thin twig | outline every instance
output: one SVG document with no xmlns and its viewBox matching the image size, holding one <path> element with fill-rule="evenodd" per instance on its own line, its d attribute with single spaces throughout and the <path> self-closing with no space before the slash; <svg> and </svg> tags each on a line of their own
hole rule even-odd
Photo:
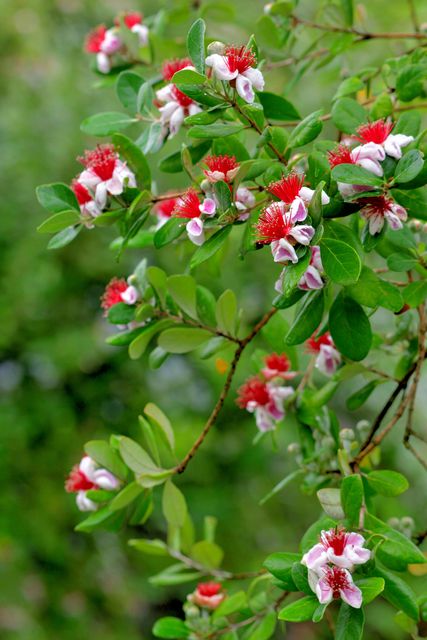
<svg viewBox="0 0 427 640">
<path fill-rule="evenodd" d="M 186 325 L 197 328 L 203 329 L 219 337 L 222 337 L 230 341 L 235 343 L 240 344 L 241 341 L 237 338 L 214 327 L 212 327 L 186 317 L 179 315 L 173 315 L 166 311 L 159 311 L 156 313 L 157 317 L 170 319 L 172 321 L 177 323 Z"/>
<path fill-rule="evenodd" d="M 345 33 L 357 35 L 363 40 L 380 39 L 423 39 L 421 40 L 427 39 L 427 34 L 416 32 L 365 32 L 353 27 L 343 27 L 332 25 L 326 25 L 307 20 L 296 16 L 291 16 L 296 24 L 300 24 L 314 29 L 336 33 Z"/>
</svg>

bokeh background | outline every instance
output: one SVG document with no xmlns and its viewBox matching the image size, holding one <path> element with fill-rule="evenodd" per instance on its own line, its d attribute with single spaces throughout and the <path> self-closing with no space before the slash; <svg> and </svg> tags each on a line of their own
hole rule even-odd
<svg viewBox="0 0 427 640">
<path fill-rule="evenodd" d="M 146 360 L 130 361 L 125 350 L 105 346 L 108 328 L 99 310 L 99 296 L 112 275 L 126 275 L 144 254 L 152 262 L 176 272 L 184 271 L 187 250 L 131 251 L 118 264 L 108 246 L 115 232 L 104 230 L 82 233 L 76 242 L 58 252 L 46 251 L 46 239 L 34 230 L 45 216 L 34 196 L 36 184 L 59 181 L 69 182 L 79 169 L 74 158 L 93 143 L 78 130 L 81 120 L 92 113 L 120 108 L 112 88 L 98 89 L 81 44 L 87 31 L 100 22 L 109 23 L 120 10 L 140 9 L 148 16 L 163 7 L 170 12 L 164 34 L 174 44 L 164 46 L 160 56 L 183 53 L 184 36 L 193 16 L 189 1 L 71 0 L 2 0 L 0 35 L 2 86 L 0 109 L 1 154 L 0 245 L 1 284 L 0 289 L 0 414 L 0 636 L 6 640 L 84 639 L 108 640 L 149 638 L 152 621 L 161 615 L 178 613 L 188 588 L 152 588 L 146 579 L 161 568 L 161 561 L 140 555 L 126 546 L 126 539 L 140 535 L 138 529 L 117 535 L 101 532 L 90 536 L 72 531 L 81 517 L 72 498 L 63 491 L 64 476 L 81 455 L 83 442 L 115 433 L 137 435 L 137 416 L 149 399 L 157 403 L 172 417 L 183 453 L 200 430 L 223 380 L 214 362 L 181 357 L 172 358 L 159 370 L 150 372 Z M 254 421 L 228 401 L 218 425 L 181 479 L 195 522 L 200 526 L 205 514 L 219 519 L 218 540 L 225 548 L 225 566 L 232 570 L 257 569 L 267 554 L 281 549 L 295 550 L 302 533 L 320 512 L 316 497 L 301 497 L 294 485 L 260 508 L 257 501 L 294 466 L 285 444 L 297 438 L 291 419 L 281 428 L 279 452 L 273 452 L 269 441 L 253 447 Z M 286 92 L 304 115 L 326 104 L 343 74 L 402 52 L 409 43 L 372 42 L 338 58 L 291 86 L 292 67 L 269 75 L 269 87 Z M 256 319 L 269 304 L 275 272 L 268 256 L 259 253 L 236 265 L 231 248 L 221 272 L 215 262 L 201 270 L 200 277 L 218 293 L 230 285 L 238 294 L 247 322 Z M 418 530 L 426 528 L 425 487 L 420 466 L 402 449 L 397 432 L 385 448 L 385 460 L 409 476 L 412 488 L 400 499 L 388 500 L 381 509 L 383 517 L 412 515 Z M 228 2 L 201 2 L 212 38 L 244 43 L 263 9 L 263 2 L 235 0 Z M 407 5 L 397 0 L 377 0 L 357 9 L 370 28 L 378 30 L 411 29 Z M 406 637 L 392 622 L 387 603 L 369 609 L 367 638 L 395 640 Z M 373 416 L 389 386 L 384 384 L 363 409 L 349 416 L 340 397 L 334 401 L 344 426 L 354 426 L 358 419 Z M 424 427 L 427 388 L 423 379 L 417 410 L 419 426 Z M 160 515 L 155 515 L 144 535 L 162 535 L 165 527 Z M 311 17 L 324 3 L 309 0 L 300 4 L 301 15 Z M 156 174 L 159 188 L 168 190 L 178 184 L 175 176 Z M 287 638 L 311 638 L 312 630 L 302 625 L 289 631 Z M 239 384 L 247 376 L 250 366 L 247 358 L 237 376 Z M 415 2 L 421 21 L 427 21 L 425 2 Z M 419 579 L 414 584 L 418 594 L 427 586 Z M 346 390 L 358 387 L 354 379 Z"/>
</svg>

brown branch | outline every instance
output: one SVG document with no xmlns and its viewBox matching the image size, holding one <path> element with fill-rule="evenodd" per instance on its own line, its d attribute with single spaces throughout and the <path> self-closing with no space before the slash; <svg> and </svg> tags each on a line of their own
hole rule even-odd
<svg viewBox="0 0 427 640">
<path fill-rule="evenodd" d="M 380 39 L 419 39 L 423 40 L 427 39 L 427 34 L 415 32 L 365 32 L 353 27 L 342 27 L 331 25 L 326 25 L 307 20 L 296 16 L 292 16 L 295 24 L 300 24 L 314 29 L 336 33 L 345 33 L 357 35 L 363 40 Z"/>
<path fill-rule="evenodd" d="M 224 570 L 210 568 L 195 560 L 183 554 L 179 551 L 170 547 L 167 547 L 168 554 L 173 558 L 181 562 L 190 568 L 200 572 L 206 576 L 210 576 L 218 579 L 227 580 L 243 580 L 257 577 L 266 573 L 266 569 L 262 569 L 257 571 L 235 573 Z"/>
<path fill-rule="evenodd" d="M 203 329 L 219 337 L 222 337 L 230 341 L 235 343 L 240 344 L 241 341 L 237 338 L 214 327 L 212 327 L 186 317 L 179 315 L 175 315 L 171 314 L 166 311 L 159 311 L 156 313 L 157 317 L 169 319 L 174 322 L 181 324 L 187 325 L 193 327 Z"/>
<path fill-rule="evenodd" d="M 183 473 L 189 463 L 194 456 L 218 418 L 230 389 L 233 378 L 239 361 L 245 348 L 268 322 L 277 311 L 277 308 L 272 308 L 254 327 L 250 333 L 243 339 L 239 340 L 239 344 L 232 359 L 227 377 L 225 383 L 218 399 L 202 431 L 191 448 L 181 462 L 174 468 L 174 473 Z"/>
</svg>

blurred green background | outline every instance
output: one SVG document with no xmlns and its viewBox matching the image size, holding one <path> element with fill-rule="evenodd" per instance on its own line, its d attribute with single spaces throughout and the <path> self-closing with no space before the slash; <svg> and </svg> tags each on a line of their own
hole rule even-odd
<svg viewBox="0 0 427 640">
<path fill-rule="evenodd" d="M 109 348 L 104 341 L 109 329 L 99 310 L 99 297 L 111 276 L 128 274 L 144 252 L 129 252 L 118 265 L 108 247 L 114 231 L 102 230 L 82 233 L 72 245 L 58 252 L 45 251 L 46 238 L 34 232 L 45 216 L 33 195 L 37 184 L 58 181 L 69 182 L 78 170 L 75 157 L 95 143 L 78 131 L 81 120 L 89 114 L 121 108 L 111 88 L 98 90 L 81 45 L 86 32 L 101 21 L 109 24 L 119 11 L 137 9 L 149 16 L 162 7 L 170 11 L 164 34 L 172 43 L 157 47 L 161 57 L 183 53 L 184 36 L 193 16 L 189 1 L 135 2 L 116 0 L 2 0 L 0 33 L 2 88 L 0 108 L 2 198 L 0 202 L 1 285 L 0 290 L 0 406 L 1 410 L 0 453 L 0 636 L 6 640 L 133 639 L 149 637 L 152 620 L 161 615 L 177 613 L 189 587 L 170 589 L 150 587 L 147 577 L 161 568 L 161 561 L 141 556 L 126 547 L 126 538 L 139 536 L 137 529 L 118 536 L 102 532 L 89 536 L 72 532 L 80 517 L 72 498 L 63 491 L 64 477 L 81 455 L 84 441 L 119 432 L 137 436 L 137 416 L 149 399 L 157 403 L 171 416 L 178 432 L 180 454 L 185 452 L 200 430 L 222 382 L 214 362 L 181 357 L 171 358 L 161 370 L 150 371 L 145 360 L 130 362 L 125 350 Z M 302 532 L 318 516 L 319 506 L 315 497 L 302 497 L 294 486 L 260 508 L 257 501 L 294 466 L 285 444 L 297 438 L 291 419 L 282 427 L 279 453 L 272 452 L 269 441 L 253 448 L 255 429 L 253 419 L 236 408 L 231 397 L 218 425 L 180 481 L 198 526 L 207 513 L 219 519 L 218 539 L 225 549 L 225 566 L 232 570 L 257 569 L 268 552 L 296 548 Z M 214 262 L 199 274 L 218 293 L 229 285 L 236 291 L 250 323 L 269 305 L 276 271 L 265 251 L 236 264 L 230 248 L 222 272 Z M 406 43 L 372 42 L 312 73 L 289 90 L 288 96 L 304 114 L 326 104 L 343 74 L 402 52 Z M 236 43 L 245 42 L 263 8 L 263 2 L 237 0 L 227 3 L 203 3 L 210 37 Z M 417 529 L 425 529 L 425 483 L 415 460 L 400 446 L 398 434 L 386 447 L 387 461 L 411 477 L 411 489 L 399 500 L 388 500 L 381 515 L 415 515 Z M 358 9 L 370 28 L 381 30 L 411 29 L 406 3 L 378 0 Z M 392 624 L 389 606 L 380 603 L 368 616 L 369 638 L 394 640 L 405 636 Z M 189 248 L 144 253 L 149 260 L 173 272 L 183 271 Z M 357 420 L 374 414 L 389 386 L 384 384 L 364 409 L 349 416 L 336 399 L 343 426 L 353 426 Z M 268 76 L 268 88 L 282 92 L 294 73 L 290 67 Z M 164 533 L 162 518 L 156 514 L 143 534 L 153 537 Z M 160 191 L 176 187 L 182 177 L 155 175 Z M 300 4 L 300 14 L 310 18 L 324 3 L 311 1 Z M 288 632 L 287 638 L 311 638 L 311 629 L 302 625 Z M 418 420 L 426 411 L 425 379 L 418 404 Z M 236 378 L 241 384 L 250 369 L 247 357 Z M 422 0 L 416 3 L 421 21 L 427 21 L 427 10 Z M 166 153 L 180 146 L 177 139 Z"/>
</svg>

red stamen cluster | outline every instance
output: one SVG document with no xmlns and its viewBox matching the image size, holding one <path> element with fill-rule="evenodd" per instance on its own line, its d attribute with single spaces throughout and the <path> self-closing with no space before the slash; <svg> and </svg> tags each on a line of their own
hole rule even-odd
<svg viewBox="0 0 427 640">
<path fill-rule="evenodd" d="M 394 124 L 383 119 L 376 120 L 377 121 L 360 126 L 357 130 L 357 134 L 356 138 L 361 142 L 366 143 L 373 142 L 379 144 L 383 143 L 392 131 Z"/>
<path fill-rule="evenodd" d="M 180 59 L 175 59 L 167 60 L 163 63 L 162 70 L 162 75 L 165 82 L 170 82 L 173 77 L 175 73 L 189 66 L 192 66 L 192 61 L 188 58 L 184 58 Z"/>
<path fill-rule="evenodd" d="M 77 159 L 86 169 L 90 170 L 98 176 L 101 180 L 105 181 L 111 179 L 116 165 L 117 155 L 113 145 L 107 144 L 103 145 L 98 145 L 95 150 L 85 151 L 84 156 Z"/>
<path fill-rule="evenodd" d="M 237 70 L 240 75 L 250 68 L 256 66 L 256 57 L 252 49 L 248 49 L 244 46 L 239 48 L 232 46 L 226 48 L 225 54 L 227 65 L 231 73 Z"/>
<path fill-rule="evenodd" d="M 190 188 L 189 190 L 178 199 L 171 215 L 182 218 L 187 218 L 191 219 L 200 216 L 200 208 L 199 210 L 200 203 L 198 195 L 194 188 Z"/>
<path fill-rule="evenodd" d="M 171 90 L 172 95 L 175 101 L 181 106 L 185 108 L 185 107 L 189 107 L 193 102 L 193 100 L 181 91 L 174 85 L 172 85 Z"/>
<path fill-rule="evenodd" d="M 320 540 L 325 549 L 332 548 L 336 556 L 337 555 L 342 555 L 344 551 L 347 541 L 348 536 L 346 532 L 343 528 L 338 527 L 330 531 L 323 533 Z"/>
<path fill-rule="evenodd" d="M 332 590 L 334 599 L 338 599 L 341 597 L 340 590 L 350 587 L 350 583 L 347 575 L 344 569 L 336 566 L 331 566 L 333 567 L 328 567 L 325 579 Z"/>
<path fill-rule="evenodd" d="M 165 217 L 171 217 L 175 207 L 177 203 L 177 198 L 169 198 L 159 201 L 156 205 L 156 209 L 158 213 Z"/>
<path fill-rule="evenodd" d="M 264 210 L 255 226 L 257 231 L 258 241 L 264 244 L 268 244 L 286 237 L 291 229 L 293 224 L 290 221 L 286 222 L 283 215 L 281 207 L 279 203 L 274 203 Z"/>
<path fill-rule="evenodd" d="M 330 346 L 332 344 L 332 340 L 331 336 L 329 332 L 325 332 L 325 333 L 319 336 L 314 335 L 306 341 L 307 349 L 309 352 L 314 354 L 319 353 L 322 345 Z"/>
<path fill-rule="evenodd" d="M 235 401 L 240 408 L 245 409 L 249 402 L 253 401 L 263 406 L 269 403 L 270 397 L 266 383 L 262 381 L 259 377 L 255 376 L 248 379 L 238 390 L 238 397 Z"/>
<path fill-rule="evenodd" d="M 113 306 L 123 301 L 120 295 L 129 287 L 125 279 L 113 278 L 107 286 L 101 299 L 101 306 L 106 312 Z"/>
<path fill-rule="evenodd" d="M 123 14 L 123 24 L 129 29 L 132 29 L 132 27 L 138 24 L 142 24 L 143 20 L 143 15 L 139 12 L 131 12 Z M 115 23 L 116 26 L 120 26 L 120 18 L 116 18 Z"/>
<path fill-rule="evenodd" d="M 210 155 L 205 158 L 205 163 L 209 170 L 212 172 L 216 171 L 224 173 L 225 175 L 230 171 L 235 169 L 239 167 L 239 163 L 237 161 L 235 156 L 223 155 Z"/>
<path fill-rule="evenodd" d="M 73 180 L 71 186 L 72 189 L 77 199 L 79 205 L 83 205 L 89 203 L 93 199 L 88 189 L 76 180 Z"/>
<path fill-rule="evenodd" d="M 80 470 L 78 465 L 75 465 L 71 471 L 65 483 L 65 490 L 69 492 L 88 491 L 96 486 L 88 479 L 84 473 Z"/>
<path fill-rule="evenodd" d="M 221 590 L 221 584 L 213 582 L 209 582 L 203 583 L 198 584 L 197 588 L 197 592 L 202 596 L 207 597 L 211 597 L 217 595 Z"/>
<path fill-rule="evenodd" d="M 380 215 L 384 216 L 387 211 L 389 211 L 393 203 L 392 199 L 383 195 L 378 196 L 373 196 L 365 198 L 360 198 L 357 202 L 363 206 L 364 212 L 368 215 Z"/>
<path fill-rule="evenodd" d="M 273 353 L 267 356 L 266 356 L 264 360 L 266 365 L 269 369 L 281 372 L 285 372 L 289 371 L 290 367 L 290 362 L 286 354 L 281 354 Z"/>
<path fill-rule="evenodd" d="M 269 184 L 268 191 L 274 195 L 280 200 L 287 204 L 291 204 L 298 195 L 301 188 L 302 188 L 305 176 L 294 173 L 291 173 L 286 176 L 284 176 L 278 181 Z"/>
<path fill-rule="evenodd" d="M 328 161 L 331 168 L 341 164 L 355 164 L 351 154 L 351 150 L 348 146 L 344 145 L 338 145 L 334 150 L 328 151 Z"/>
<path fill-rule="evenodd" d="M 105 25 L 100 25 L 95 28 L 86 36 L 85 43 L 85 51 L 89 53 L 100 53 L 100 48 L 104 40 L 107 29 Z"/>
</svg>

